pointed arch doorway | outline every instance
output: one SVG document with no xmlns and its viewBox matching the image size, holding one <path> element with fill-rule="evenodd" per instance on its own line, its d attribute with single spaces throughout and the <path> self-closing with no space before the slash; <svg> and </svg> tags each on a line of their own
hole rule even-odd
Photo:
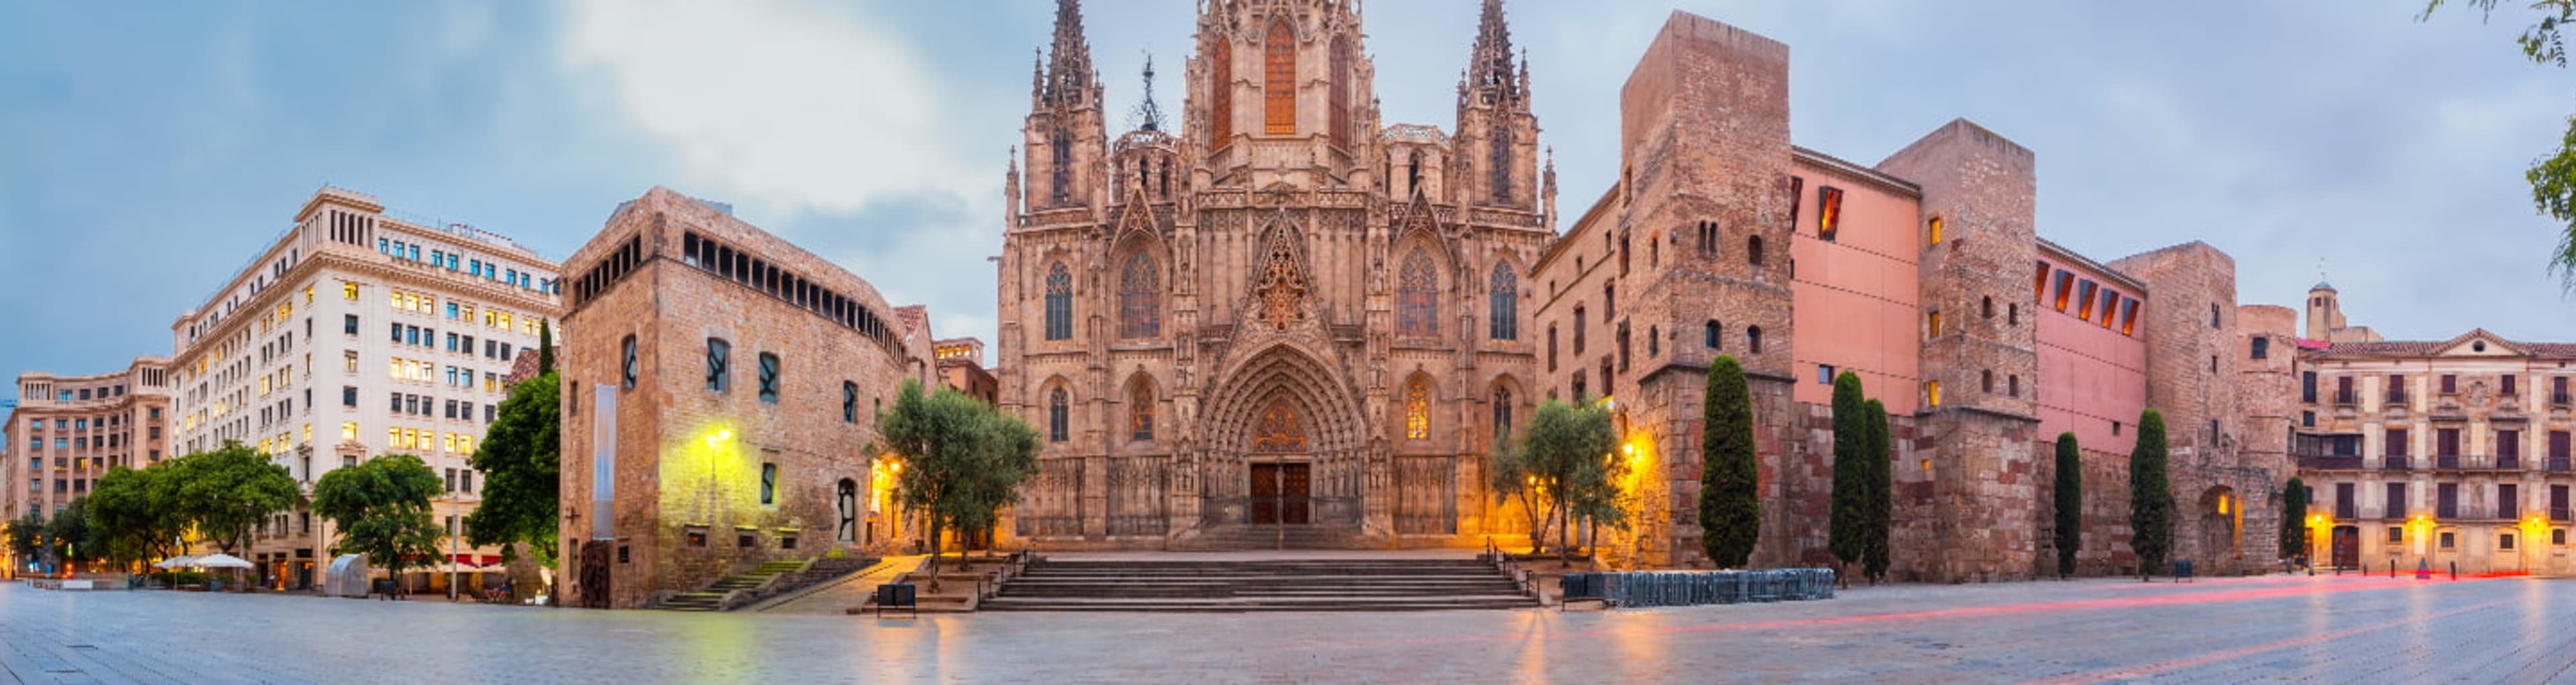
<svg viewBox="0 0 2576 685">
<path fill-rule="evenodd" d="M 1274 395 L 1264 405 L 1254 424 L 1251 447 L 1246 456 L 1249 502 L 1248 522 L 1258 525 L 1302 525 L 1311 522 L 1312 470 L 1311 455 L 1301 412 L 1293 401 L 1283 395 Z"/>
</svg>

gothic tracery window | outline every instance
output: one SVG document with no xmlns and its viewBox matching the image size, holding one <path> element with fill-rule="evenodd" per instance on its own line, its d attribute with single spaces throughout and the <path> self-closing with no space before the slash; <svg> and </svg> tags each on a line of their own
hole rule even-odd
<svg viewBox="0 0 2576 685">
<path fill-rule="evenodd" d="M 1437 315 L 1438 280 L 1436 266 L 1427 251 L 1417 247 L 1403 260 L 1399 273 L 1398 300 L 1398 334 L 1410 336 L 1432 336 L 1438 334 Z"/>
<path fill-rule="evenodd" d="M 1146 377 L 1140 375 L 1131 383 L 1129 401 L 1129 415 L 1131 427 L 1131 439 L 1137 441 L 1150 441 L 1154 439 L 1155 432 L 1154 427 L 1155 399 L 1152 385 Z"/>
<path fill-rule="evenodd" d="M 1045 279 L 1044 336 L 1045 340 L 1069 340 L 1071 336 L 1072 279 L 1066 266 L 1060 262 L 1052 265 Z"/>
<path fill-rule="evenodd" d="M 1296 48 L 1294 32 L 1285 20 L 1271 25 L 1264 43 L 1264 59 L 1265 133 L 1271 135 L 1293 135 L 1296 131 Z"/>
<path fill-rule="evenodd" d="M 1160 328 L 1160 299 L 1162 292 L 1157 264 L 1148 254 L 1140 251 L 1127 259 L 1122 270 L 1120 289 L 1120 329 L 1122 338 L 1146 338 L 1158 336 Z"/>
<path fill-rule="evenodd" d="M 1303 451 L 1308 444 L 1297 413 L 1285 397 L 1273 399 L 1258 417 L 1254 426 L 1252 451 L 1267 453 Z"/>
<path fill-rule="evenodd" d="M 1302 318 L 1302 302 L 1306 286 L 1302 266 L 1302 260 L 1294 236 L 1285 227 L 1275 227 L 1265 242 L 1263 265 L 1256 275 L 1255 294 L 1259 303 L 1259 319 L 1274 326 L 1278 330 L 1284 330 L 1292 323 Z"/>
<path fill-rule="evenodd" d="M 1057 130 L 1050 139 L 1051 159 L 1050 171 L 1052 204 L 1058 205 L 1069 204 L 1072 200 L 1072 187 L 1071 174 L 1074 166 L 1072 144 L 1070 136 L 1066 131 Z"/>
<path fill-rule="evenodd" d="M 1516 324 L 1517 314 L 1516 302 L 1517 278 L 1507 264 L 1498 264 L 1494 267 L 1490 280 L 1489 337 L 1495 340 L 1517 340 Z"/>
<path fill-rule="evenodd" d="M 1429 384 L 1426 378 L 1417 375 L 1409 381 L 1405 390 L 1404 405 L 1404 418 L 1405 438 L 1410 439 L 1427 439 L 1430 434 L 1428 423 L 1429 403 Z"/>
<path fill-rule="evenodd" d="M 1231 58 L 1232 43 L 1229 37 L 1219 37 L 1211 41 L 1208 51 L 1211 80 L 1209 91 L 1211 101 L 1209 119 L 1212 146 L 1221 148 L 1232 135 L 1234 82 Z"/>
<path fill-rule="evenodd" d="M 1493 422 L 1497 439 L 1502 439 L 1508 437 L 1512 429 L 1513 408 L 1512 403 L 1513 396 L 1509 388 L 1497 384 L 1493 393 Z"/>
<path fill-rule="evenodd" d="M 1062 443 L 1069 440 L 1069 404 L 1066 390 L 1061 387 L 1050 389 L 1048 403 L 1048 438 L 1050 442 Z"/>
<path fill-rule="evenodd" d="M 1489 153 L 1490 177 L 1492 200 L 1496 203 L 1508 203 L 1512 201 L 1511 168 L 1512 148 L 1514 144 L 1512 130 L 1507 120 L 1493 122 Z"/>
<path fill-rule="evenodd" d="M 1347 147 L 1356 145 L 1356 137 L 1352 128 L 1349 98 L 1351 86 L 1350 77 L 1353 50 L 1347 36 L 1336 35 L 1332 40 L 1330 58 L 1331 67 L 1329 101 L 1330 130 L 1337 144 Z"/>
</svg>

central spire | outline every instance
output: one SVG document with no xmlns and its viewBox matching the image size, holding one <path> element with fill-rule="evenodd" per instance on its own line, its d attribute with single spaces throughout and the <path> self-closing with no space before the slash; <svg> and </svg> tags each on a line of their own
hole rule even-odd
<svg viewBox="0 0 2576 685">
<path fill-rule="evenodd" d="M 1049 52 L 1040 97 L 1043 102 L 1053 105 L 1086 104 L 1095 87 L 1094 82 L 1096 76 L 1083 27 L 1079 0 L 1058 0 L 1053 39 Z"/>
<path fill-rule="evenodd" d="M 1484 0 L 1477 37 L 1472 50 L 1466 87 L 1470 90 L 1493 89 L 1498 96 L 1517 96 L 1522 81 L 1517 74 L 1511 42 L 1501 0 Z"/>
</svg>

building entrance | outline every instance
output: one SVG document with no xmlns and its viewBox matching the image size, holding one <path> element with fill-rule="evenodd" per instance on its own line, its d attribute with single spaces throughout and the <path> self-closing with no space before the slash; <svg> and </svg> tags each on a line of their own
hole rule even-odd
<svg viewBox="0 0 2576 685">
<path fill-rule="evenodd" d="M 1251 524 L 1305 524 L 1309 522 L 1310 500 L 1310 465 L 1303 463 L 1250 464 Z"/>
<path fill-rule="evenodd" d="M 2341 568 L 2359 568 L 2360 535 L 2356 526 L 2337 526 L 2331 532 L 2331 545 L 2332 565 Z"/>
</svg>

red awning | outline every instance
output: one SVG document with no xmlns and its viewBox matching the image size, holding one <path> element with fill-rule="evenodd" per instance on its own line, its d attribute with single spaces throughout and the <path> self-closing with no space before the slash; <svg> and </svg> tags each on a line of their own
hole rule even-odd
<svg viewBox="0 0 2576 685">
<path fill-rule="evenodd" d="M 451 554 L 449 559 L 453 562 L 477 567 L 490 566 L 501 563 L 501 557 L 497 555 Z"/>
</svg>

